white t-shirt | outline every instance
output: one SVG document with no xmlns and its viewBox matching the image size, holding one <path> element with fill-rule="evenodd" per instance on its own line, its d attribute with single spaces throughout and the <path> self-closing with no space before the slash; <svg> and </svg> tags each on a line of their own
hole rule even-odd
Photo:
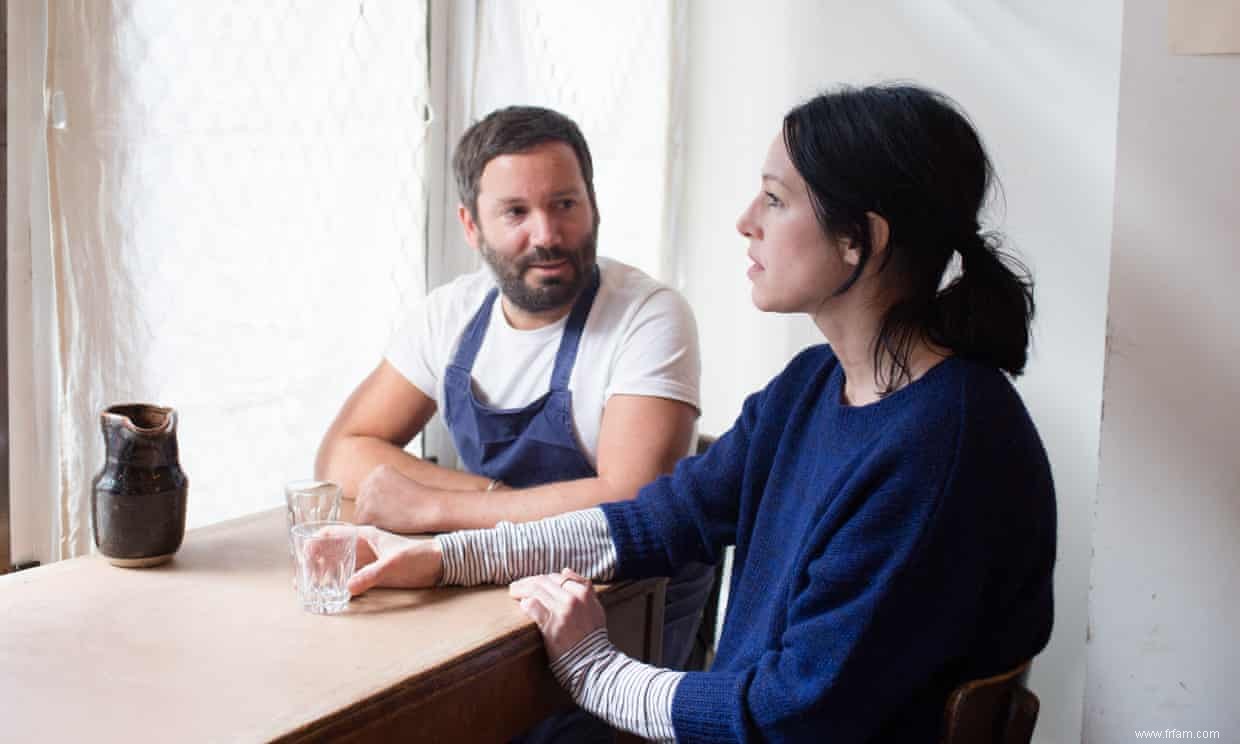
<svg viewBox="0 0 1240 744">
<path fill-rule="evenodd" d="M 608 399 L 615 394 L 652 396 L 682 401 L 700 409 L 700 359 L 696 324 L 690 307 L 679 294 L 635 268 L 606 258 L 600 258 L 601 284 L 584 327 L 569 384 L 577 440 L 592 465 L 597 467 L 597 447 L 603 409 Z M 390 342 L 385 356 L 391 365 L 443 409 L 444 372 L 454 356 L 464 330 L 495 283 L 493 273 L 485 266 L 434 290 L 411 311 Z M 508 323 L 498 298 L 492 307 L 486 334 L 472 369 L 475 394 L 482 403 L 497 409 L 522 408 L 546 394 L 567 316 L 555 323 L 529 332 L 515 329 Z"/>
</svg>

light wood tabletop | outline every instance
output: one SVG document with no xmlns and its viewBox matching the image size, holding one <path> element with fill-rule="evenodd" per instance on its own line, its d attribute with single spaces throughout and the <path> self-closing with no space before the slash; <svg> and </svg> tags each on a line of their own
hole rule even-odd
<svg viewBox="0 0 1240 744">
<path fill-rule="evenodd" d="M 550 675 L 538 632 L 503 587 L 375 590 L 352 600 L 345 613 L 325 617 L 304 612 L 297 600 L 282 508 L 189 532 L 172 562 L 157 568 L 123 570 L 94 555 L 0 576 L 0 725 L 4 741 L 162 742 L 308 740 L 503 741 L 569 701 Z M 600 587 L 613 641 L 626 652 L 648 661 L 660 656 L 663 595 L 663 579 Z"/>
</svg>

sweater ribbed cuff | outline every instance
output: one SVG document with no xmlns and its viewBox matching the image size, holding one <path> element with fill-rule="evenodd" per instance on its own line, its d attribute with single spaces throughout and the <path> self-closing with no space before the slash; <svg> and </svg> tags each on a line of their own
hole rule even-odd
<svg viewBox="0 0 1240 744">
<path fill-rule="evenodd" d="M 643 521 L 643 513 L 636 501 L 604 503 L 599 508 L 607 521 L 609 535 L 614 543 L 617 560 L 615 567 L 615 579 L 621 579 L 666 575 L 672 573 L 660 559 L 665 558 L 661 538 Z"/>
<path fill-rule="evenodd" d="M 744 701 L 742 678 L 736 675 L 719 673 L 689 672 L 681 679 L 676 689 L 672 706 L 672 718 L 678 742 L 740 742 L 744 725 L 738 704 Z"/>
</svg>

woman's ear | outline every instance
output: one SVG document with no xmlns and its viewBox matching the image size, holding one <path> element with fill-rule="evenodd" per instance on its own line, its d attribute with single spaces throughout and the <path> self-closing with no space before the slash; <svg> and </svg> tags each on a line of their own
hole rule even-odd
<svg viewBox="0 0 1240 744">
<path fill-rule="evenodd" d="M 857 243 L 850 238 L 842 238 L 837 241 L 840 254 L 844 263 L 852 267 L 856 267 L 860 262 L 861 251 Z"/>
<path fill-rule="evenodd" d="M 879 256 L 887 249 L 890 233 L 889 224 L 885 218 L 873 212 L 866 212 L 869 230 L 871 258 Z M 843 238 L 838 243 L 842 258 L 846 264 L 854 267 L 860 264 L 861 250 L 857 243 L 849 238 Z"/>
<path fill-rule="evenodd" d="M 869 223 L 870 239 L 872 255 L 877 256 L 881 255 L 887 249 L 890 236 L 890 227 L 888 222 L 885 218 L 878 214 L 873 212 L 866 212 L 866 216 Z"/>
</svg>

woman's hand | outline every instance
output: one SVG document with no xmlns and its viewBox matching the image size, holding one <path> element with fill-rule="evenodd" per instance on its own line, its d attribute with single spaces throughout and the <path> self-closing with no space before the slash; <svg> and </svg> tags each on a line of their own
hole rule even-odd
<svg viewBox="0 0 1240 744">
<path fill-rule="evenodd" d="M 589 580 L 566 567 L 560 573 L 528 577 L 512 583 L 509 588 L 511 596 L 518 600 L 523 611 L 535 621 L 542 634 L 549 659 L 553 662 L 594 630 L 605 626 L 605 613 Z"/>
<path fill-rule="evenodd" d="M 405 476 L 389 465 L 380 465 L 371 471 L 359 485 L 356 500 L 354 519 L 360 524 L 368 524 L 401 533 L 428 532 L 438 529 L 439 513 L 438 496 L 436 492 Z"/>
<path fill-rule="evenodd" d="M 360 526 L 358 531 L 356 565 L 357 569 L 347 583 L 350 594 L 355 596 L 375 587 L 422 588 L 437 585 L 442 580 L 443 572 L 442 551 L 434 540 L 409 538 L 387 532 L 372 526 Z"/>
</svg>

